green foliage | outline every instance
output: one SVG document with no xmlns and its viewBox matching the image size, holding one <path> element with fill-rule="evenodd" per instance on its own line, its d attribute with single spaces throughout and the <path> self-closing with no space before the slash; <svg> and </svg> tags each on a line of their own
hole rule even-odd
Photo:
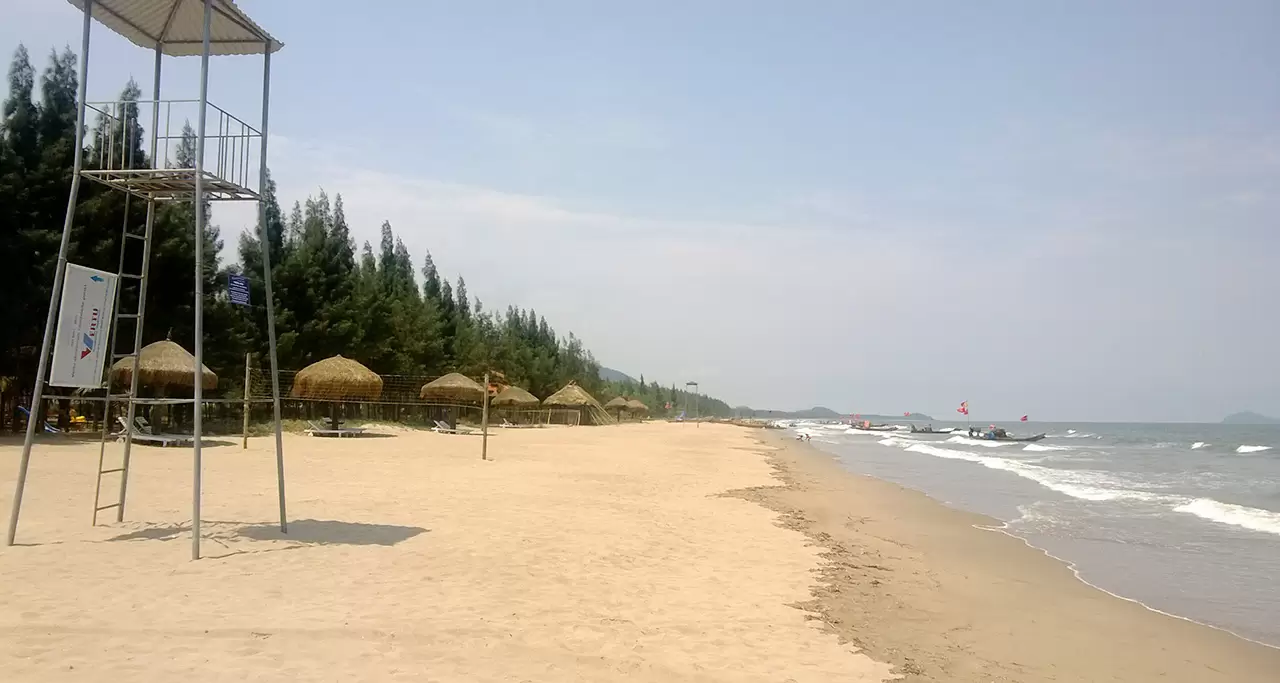
<svg viewBox="0 0 1280 683">
<path fill-rule="evenodd" d="M 642 374 L 640 381 L 605 381 L 596 396 L 602 403 L 619 396 L 638 400 L 649 407 L 649 415 L 653 417 L 675 417 L 683 411 L 689 416 L 712 417 L 734 417 L 734 409 L 723 401 L 700 393 L 695 396 L 692 392 L 676 389 L 675 384 L 668 388 L 662 387 L 656 382 L 645 384 Z"/>
<path fill-rule="evenodd" d="M 455 370 L 475 377 L 492 370 L 543 398 L 573 380 L 594 394 L 604 389 L 594 357 L 573 334 L 560 335 L 536 312 L 510 306 L 505 312 L 489 312 L 468 294 L 466 281 L 459 275 L 455 286 L 441 276 L 430 254 L 425 254 L 420 281 L 415 279 L 413 258 L 388 222 L 383 224 L 378 251 L 365 243 L 358 258 L 340 196 L 323 192 L 294 204 L 287 219 L 277 198 L 275 183 L 268 178 L 264 193 L 265 232 L 272 268 L 280 368 L 293 370 L 338 353 L 356 359 L 382 374 L 440 375 Z M 6 267 L 0 270 L 0 320 L 0 377 L 13 378 L 0 388 L 0 396 L 11 396 L 32 386 L 70 186 L 76 110 L 77 58 L 70 50 L 52 54 L 40 81 L 40 101 L 35 99 L 36 73 L 24 48 L 18 48 L 11 65 L 0 125 L 0 258 Z M 222 263 L 220 229 L 206 220 L 203 242 L 205 362 L 228 380 L 240 376 L 246 351 L 265 365 L 267 338 L 262 235 L 242 234 L 235 246 L 238 263 Z M 193 344 L 195 206 L 190 203 L 159 204 L 154 222 L 144 344 L 169 337 L 190 350 Z M 80 188 L 73 224 L 71 261 L 114 272 L 119 264 L 121 226 L 141 232 L 146 220 L 145 203 L 85 181 Z M 135 126 L 124 131 L 115 120 L 86 120 L 85 165 L 99 165 L 112 135 L 117 162 L 141 168 L 152 163 L 143 150 L 146 132 Z M 196 154 L 195 131 L 186 124 L 168 165 L 192 168 Z M 249 278 L 252 306 L 232 306 L 226 296 L 226 280 L 235 271 Z M 141 90 L 130 80 L 119 97 L 134 112 Z M 138 292 L 123 286 L 121 310 L 136 310 Z M 126 254 L 125 270 L 140 271 L 141 249 Z M 207 202 L 199 209 L 210 216 Z"/>
</svg>

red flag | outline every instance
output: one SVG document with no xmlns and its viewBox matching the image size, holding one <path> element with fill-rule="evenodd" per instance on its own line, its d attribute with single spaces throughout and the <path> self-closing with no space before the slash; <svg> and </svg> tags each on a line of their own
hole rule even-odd
<svg viewBox="0 0 1280 683">
<path fill-rule="evenodd" d="M 1021 418 L 1022 423 L 1023 422 L 1027 422 L 1028 421 L 1028 417 L 1027 415 L 1023 415 Z"/>
<path fill-rule="evenodd" d="M 970 414 L 969 413 L 967 401 L 963 401 L 960 405 L 956 412 L 966 415 Z"/>
<path fill-rule="evenodd" d="M 904 412 L 904 417 L 909 417 L 911 413 L 909 412 Z"/>
</svg>

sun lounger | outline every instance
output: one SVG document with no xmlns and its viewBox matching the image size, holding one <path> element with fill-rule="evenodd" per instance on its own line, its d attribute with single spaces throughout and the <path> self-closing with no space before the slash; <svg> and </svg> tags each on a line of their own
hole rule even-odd
<svg viewBox="0 0 1280 683">
<path fill-rule="evenodd" d="M 130 438 L 133 443 L 166 447 L 170 445 L 187 445 L 193 443 L 193 437 L 189 435 L 169 434 L 159 434 L 151 433 L 151 426 L 138 415 Z M 127 420 L 123 417 L 118 417 L 117 421 L 121 426 L 121 430 L 115 433 L 118 441 L 124 441 L 129 428 Z M 146 432 L 142 430 L 141 425 L 145 425 Z M 142 420 L 139 425 L 138 420 Z"/>
<path fill-rule="evenodd" d="M 312 421 L 308 421 L 309 429 L 305 430 L 305 433 L 311 436 L 324 437 L 331 437 L 358 436 L 363 434 L 366 430 L 362 427 L 341 427 L 335 428 Z"/>
<path fill-rule="evenodd" d="M 440 420 L 434 420 L 436 426 L 430 431 L 445 434 L 480 435 L 479 431 L 469 428 L 456 428 L 450 427 L 448 423 Z"/>
<path fill-rule="evenodd" d="M 502 428 L 512 428 L 516 429 L 535 428 L 539 426 L 535 424 L 517 424 L 511 422 L 505 418 L 502 418 L 502 423 L 494 426 Z"/>
</svg>

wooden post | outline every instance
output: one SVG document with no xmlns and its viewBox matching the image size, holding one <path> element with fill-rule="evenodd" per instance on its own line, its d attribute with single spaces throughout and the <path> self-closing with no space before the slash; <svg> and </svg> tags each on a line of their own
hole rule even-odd
<svg viewBox="0 0 1280 683">
<path fill-rule="evenodd" d="M 482 460 L 487 460 L 488 415 L 489 413 L 489 373 L 485 372 L 483 388 L 484 390 L 482 404 Z"/>
<path fill-rule="evenodd" d="M 247 449 L 249 432 L 250 410 L 250 379 L 251 353 L 246 353 L 244 391 L 243 418 L 243 426 L 242 449 Z"/>
</svg>

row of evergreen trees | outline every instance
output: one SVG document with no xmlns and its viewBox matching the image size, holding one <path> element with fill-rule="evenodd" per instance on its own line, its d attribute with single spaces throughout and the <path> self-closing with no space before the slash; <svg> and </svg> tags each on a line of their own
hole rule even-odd
<svg viewBox="0 0 1280 683">
<path fill-rule="evenodd" d="M 339 195 L 320 194 L 294 203 L 287 217 L 278 202 L 273 181 L 264 188 L 267 246 L 272 262 L 280 367 L 293 370 L 338 353 L 358 360 L 380 374 L 438 375 L 455 370 L 474 377 L 498 369 L 508 380 L 544 397 L 573 379 L 603 399 L 624 392 L 659 408 L 670 402 L 674 411 L 684 404 L 675 388 L 610 386 L 599 378 L 599 364 L 576 336 L 559 334 L 536 311 L 510 307 L 500 312 L 489 311 L 468 293 L 462 276 L 454 284 L 442 276 L 428 253 L 418 268 L 389 223 L 383 223 L 378 248 L 366 242 L 357 252 Z M 77 86 L 76 55 L 69 50 L 53 54 L 38 83 L 26 49 L 18 47 L 9 71 L 9 89 L 0 123 L 0 261 L 7 266 L 0 270 L 0 363 L 0 424 L 12 414 L 19 395 L 32 386 L 65 212 L 73 161 Z M 242 234 L 235 249 L 239 262 L 223 263 L 220 229 L 207 221 L 204 236 L 205 363 L 223 378 L 221 393 L 234 394 L 246 351 L 263 360 L 267 349 L 265 292 L 261 267 L 263 246 L 255 234 Z M 193 339 L 194 206 L 190 203 L 162 203 L 154 223 L 144 343 L 168 337 L 190 350 Z M 119 264 L 120 231 L 127 214 L 131 228 L 140 231 L 145 222 L 145 203 L 92 183 L 82 182 L 75 212 L 69 261 L 114 272 Z M 136 168 L 152 164 L 143 148 L 144 130 L 109 130 L 105 122 L 87 121 L 85 165 L 92 169 L 109 134 L 128 146 L 118 155 Z M 233 306 L 226 296 L 227 275 L 242 272 L 251 282 L 251 307 Z M 193 166 L 196 135 L 188 124 L 172 160 L 179 168 Z M 120 95 L 123 102 L 137 102 L 141 90 L 131 80 Z M 140 270 L 140 251 L 126 255 L 127 271 Z M 137 308 L 127 288 L 122 295 L 122 311 Z M 706 400 L 703 414 L 714 414 L 716 403 Z"/>
</svg>

